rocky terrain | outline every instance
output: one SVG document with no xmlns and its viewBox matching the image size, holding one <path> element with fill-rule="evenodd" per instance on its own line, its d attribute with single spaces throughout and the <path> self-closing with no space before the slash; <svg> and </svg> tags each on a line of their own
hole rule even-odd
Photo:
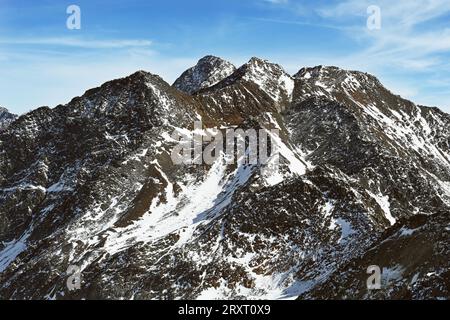
<svg viewBox="0 0 450 320">
<path fill-rule="evenodd" d="M 6 108 L 0 107 L 0 131 L 3 130 L 5 130 L 7 126 L 17 118 L 17 115 L 10 113 Z"/>
<path fill-rule="evenodd" d="M 192 94 L 202 89 L 208 88 L 216 84 L 236 71 L 236 67 L 229 62 L 214 56 L 204 56 L 197 64 L 197 65 L 187 70 L 174 82 L 173 86 L 181 91 Z"/>
<path fill-rule="evenodd" d="M 111 81 L 55 108 L 42 107 L 21 116 L 0 131 L 0 299 L 400 299 L 449 299 L 449 267 L 450 149 L 450 116 L 436 108 L 419 106 L 392 93 L 373 76 L 365 73 L 321 66 L 302 69 L 292 77 L 279 65 L 255 57 L 239 68 L 217 57 L 207 56 L 181 75 L 172 86 L 156 75 L 141 70 L 125 78 Z M 227 164 L 222 155 L 211 165 L 175 165 L 170 158 L 175 142 L 171 133 L 192 134 L 197 120 L 204 122 L 203 135 L 210 128 L 238 128 L 279 129 L 279 136 L 274 137 L 280 156 L 279 171 L 261 170 L 261 164 Z M 377 264 L 383 272 L 380 290 L 367 290 L 367 267 Z M 70 266 L 77 266 L 81 276 L 81 288 L 71 291 L 67 286 Z"/>
</svg>

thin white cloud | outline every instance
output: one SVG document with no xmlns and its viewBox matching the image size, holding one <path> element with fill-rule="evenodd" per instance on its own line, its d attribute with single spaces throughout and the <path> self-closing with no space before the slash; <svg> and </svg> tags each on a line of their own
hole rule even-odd
<svg viewBox="0 0 450 320">
<path fill-rule="evenodd" d="M 293 25 L 307 26 L 320 28 L 333 29 L 344 31 L 349 29 L 344 26 L 336 25 L 337 24 L 316 23 L 311 22 L 307 21 L 297 20 L 277 19 L 269 18 L 251 17 L 250 19 L 262 22 Z"/>
<path fill-rule="evenodd" d="M 31 45 L 58 46 L 75 47 L 91 49 L 103 49 L 120 48 L 143 47 L 148 47 L 152 45 L 152 42 L 149 40 L 126 40 L 121 39 L 103 40 L 88 40 L 79 38 L 63 37 L 56 37 L 54 38 L 33 38 L 11 39 L 0 39 L 0 44 L 15 45 Z"/>
<path fill-rule="evenodd" d="M 447 0 L 401 0 L 397 1 L 385 0 L 347 0 L 334 5 L 327 6 L 317 9 L 317 12 L 324 17 L 333 18 L 339 18 L 346 19 L 351 16 L 358 17 L 367 15 L 367 8 L 372 5 L 377 5 L 381 9 L 383 20 L 387 20 L 391 26 L 404 27 L 411 27 L 416 25 L 439 17 L 444 15 L 450 11 L 450 2 Z"/>
<path fill-rule="evenodd" d="M 450 67 L 447 61 L 450 53 L 450 29 L 442 23 L 439 19 L 450 15 L 450 0 L 401 0 L 397 1 L 385 0 L 347 0 L 342 2 L 324 6 L 315 10 L 326 22 L 344 25 L 353 28 L 350 32 L 346 31 L 346 35 L 360 45 L 365 43 L 366 47 L 345 57 L 336 58 L 345 65 L 351 65 L 358 69 L 373 70 L 377 73 L 387 75 L 384 79 L 387 86 L 418 103 L 443 106 L 448 111 L 450 96 L 448 92 L 443 92 L 439 86 L 427 83 L 426 79 L 433 77 L 442 77 Z M 381 30 L 371 30 L 366 27 L 367 9 L 371 5 L 378 5 L 381 11 Z M 399 85 L 399 74 L 403 74 L 403 84 Z M 396 78 L 389 78 L 392 73 L 398 74 Z"/>
<path fill-rule="evenodd" d="M 426 23 L 450 13 L 450 1 L 446 0 L 406 0 L 394 2 L 387 0 L 380 0 L 375 2 L 380 8 L 382 21 L 380 30 L 371 31 L 366 28 L 365 19 L 357 19 L 358 24 L 353 23 L 354 30 L 347 34 L 357 40 L 365 39 L 371 42 L 367 53 L 376 54 L 384 53 L 388 56 L 393 56 L 394 53 L 401 55 L 406 59 L 411 60 L 437 53 L 450 51 L 450 30 L 446 29 L 440 30 L 435 28 L 434 31 L 421 31 L 420 24 Z M 337 23 L 343 23 L 353 17 L 367 17 L 367 9 L 375 1 L 363 0 L 347 0 L 336 5 L 319 8 L 317 11 L 321 16 Z"/>
<path fill-rule="evenodd" d="M 289 0 L 264 0 L 262 1 L 274 4 L 288 4 L 289 2 Z"/>
</svg>

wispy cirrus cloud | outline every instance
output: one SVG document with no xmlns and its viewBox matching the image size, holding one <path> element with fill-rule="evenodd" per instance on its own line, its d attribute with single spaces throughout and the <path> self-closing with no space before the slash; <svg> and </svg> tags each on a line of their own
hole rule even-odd
<svg viewBox="0 0 450 320">
<path fill-rule="evenodd" d="M 382 59 L 387 63 L 391 62 L 399 66 L 398 63 L 404 61 L 403 67 L 424 69 L 433 67 L 441 62 L 435 55 L 450 52 L 450 28 L 435 26 L 429 30 L 424 26 L 450 14 L 450 2 L 446 0 L 413 0 L 392 2 L 387 0 L 370 1 L 366 0 L 349 0 L 333 5 L 325 6 L 317 9 L 318 14 L 324 18 L 339 23 L 344 23 L 351 20 L 352 27 L 351 32 L 346 33 L 349 37 L 359 41 L 364 40 L 368 42 L 366 49 L 359 53 L 373 58 Z M 382 22 L 380 30 L 370 30 L 366 28 L 365 21 L 367 14 L 367 8 L 375 2 L 380 9 Z"/>
<path fill-rule="evenodd" d="M 320 28 L 331 29 L 340 30 L 344 31 L 347 27 L 334 24 L 321 23 L 317 22 L 313 22 L 304 20 L 284 19 L 266 18 L 265 18 L 253 17 L 249 19 L 264 22 L 282 24 L 290 25 L 305 26 L 315 27 Z"/>
<path fill-rule="evenodd" d="M 274 4 L 285 4 L 289 3 L 289 0 L 264 0 L 262 1 Z"/>
<path fill-rule="evenodd" d="M 202 55 L 211 54 L 227 57 L 238 65 L 252 56 L 259 56 L 280 63 L 293 74 L 303 66 L 323 64 L 364 71 L 374 74 L 391 89 L 418 103 L 438 105 L 450 109 L 450 94 L 445 86 L 450 67 L 450 0 L 251 0 L 247 1 L 229 0 L 181 2 L 168 0 L 150 4 L 143 0 L 137 0 L 126 6 L 119 1 L 110 1 L 107 14 L 98 11 L 99 0 L 79 0 L 82 9 L 83 29 L 74 31 L 66 30 L 66 16 L 65 6 L 50 0 L 56 4 L 49 6 L 38 5 L 33 2 L 11 1 L 0 9 L 0 70 L 9 77 L 0 78 L 0 103 L 18 112 L 38 105 L 64 102 L 85 89 L 115 77 L 123 76 L 138 69 L 145 69 L 161 75 L 170 82 Z M 367 9 L 370 5 L 378 5 L 381 10 L 381 30 L 368 30 L 366 24 L 368 16 Z M 26 91 L 27 95 L 19 94 Z"/>
<path fill-rule="evenodd" d="M 382 75 L 386 84 L 408 98 L 423 104 L 438 105 L 450 109 L 450 98 L 448 90 L 444 91 L 440 83 L 426 81 L 433 78 L 443 79 L 450 70 L 448 62 L 450 51 L 450 23 L 448 23 L 450 14 L 450 1 L 444 0 L 403 0 L 399 1 L 379 0 L 346 0 L 346 1 L 320 7 L 316 9 L 317 14 L 327 21 L 339 24 L 346 24 L 353 29 L 345 34 L 356 42 L 365 44 L 361 49 L 343 58 L 347 64 L 364 67 Z M 370 30 L 366 27 L 367 9 L 370 5 L 377 5 L 381 11 L 381 30 Z"/>
<path fill-rule="evenodd" d="M 446 15 L 450 10 L 450 2 L 446 0 L 402 0 L 398 1 L 380 0 L 347 0 L 332 5 L 328 5 L 318 8 L 317 12 L 324 17 L 347 19 L 352 16 L 355 17 L 367 16 L 367 8 L 372 5 L 376 5 L 380 7 L 382 11 L 382 16 L 386 23 L 385 26 L 394 27 L 398 29 L 411 28 L 418 24 Z"/>
<path fill-rule="evenodd" d="M 323 51 L 323 45 L 319 44 L 316 53 L 313 48 L 308 50 L 308 56 L 298 54 L 292 57 L 292 61 L 311 61 L 315 64 L 331 64 L 350 69 L 362 70 L 376 74 L 389 87 L 406 97 L 423 104 L 439 105 L 450 110 L 450 95 L 436 81 L 430 82 L 426 79 L 445 78 L 450 70 L 449 60 L 450 54 L 450 0 L 362 0 L 326 1 L 318 0 L 313 2 L 303 1 L 291 1 L 283 6 L 277 6 L 279 11 L 273 11 L 273 17 L 262 17 L 259 21 L 288 25 L 299 30 L 312 27 L 321 39 L 327 39 L 331 42 L 328 51 Z M 373 4 L 381 9 L 381 30 L 370 30 L 367 26 L 367 19 L 371 13 L 367 10 Z M 309 39 L 310 49 L 318 44 Z"/>
<path fill-rule="evenodd" d="M 98 40 L 93 40 L 71 37 L 60 37 L 40 38 L 36 38 L 21 38 L 17 39 L 5 38 L 0 38 L 0 44 L 13 45 L 47 46 L 75 47 L 89 49 L 110 49 L 121 48 L 144 47 L 149 47 L 152 45 L 152 41 L 148 40 L 130 40 L 126 39 Z"/>
</svg>

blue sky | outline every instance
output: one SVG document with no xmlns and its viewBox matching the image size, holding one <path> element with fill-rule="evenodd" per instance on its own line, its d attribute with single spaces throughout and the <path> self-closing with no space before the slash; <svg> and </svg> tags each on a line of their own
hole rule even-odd
<svg viewBox="0 0 450 320">
<path fill-rule="evenodd" d="M 302 66 L 331 65 L 368 72 L 377 76 L 392 91 L 418 103 L 438 106 L 450 113 L 450 0 L 345 0 L 341 1 L 305 0 L 163 0 L 130 0 L 126 1 L 112 0 L 0 0 L 0 105 L 20 114 L 43 105 L 53 106 L 63 103 L 106 81 L 127 75 L 141 69 L 158 74 L 171 83 L 179 74 L 206 54 L 215 54 L 239 65 L 256 56 L 282 64 L 289 73 L 296 73 Z M 81 30 L 70 30 L 66 28 L 67 7 L 73 4 L 81 8 Z M 367 7 L 377 5 L 381 11 L 381 30 L 367 29 Z"/>
</svg>

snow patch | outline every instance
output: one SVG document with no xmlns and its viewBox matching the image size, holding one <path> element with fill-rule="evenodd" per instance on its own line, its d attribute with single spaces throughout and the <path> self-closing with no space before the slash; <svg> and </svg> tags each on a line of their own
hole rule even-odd
<svg viewBox="0 0 450 320">
<path fill-rule="evenodd" d="M 396 219 L 392 216 L 390 209 L 390 207 L 389 196 L 384 196 L 381 194 L 376 195 L 371 192 L 367 190 L 366 191 L 378 204 L 381 208 L 385 214 L 386 219 L 390 222 L 391 225 L 394 225 L 396 223 Z"/>
</svg>

